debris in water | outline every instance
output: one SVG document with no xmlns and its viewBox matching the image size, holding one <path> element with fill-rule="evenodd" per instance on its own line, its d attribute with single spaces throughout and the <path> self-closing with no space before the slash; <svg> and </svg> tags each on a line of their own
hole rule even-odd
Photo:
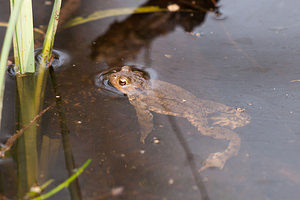
<svg viewBox="0 0 300 200">
<path fill-rule="evenodd" d="M 169 6 L 167 7 L 170 12 L 175 12 L 179 10 L 180 9 L 179 5 L 175 4 L 169 4 L 171 5 L 167 5 Z"/>
<path fill-rule="evenodd" d="M 174 179 L 170 178 L 168 182 L 170 185 L 174 184 Z"/>
<path fill-rule="evenodd" d="M 52 5 L 52 1 L 51 1 L 48 0 L 43 3 L 48 6 L 51 5 Z"/>
<path fill-rule="evenodd" d="M 244 112 L 245 110 L 246 109 L 242 108 L 239 107 L 235 109 L 239 112 Z"/>
<path fill-rule="evenodd" d="M 157 137 L 153 137 L 153 143 L 155 144 L 159 144 L 160 142 L 160 141 Z"/>
<path fill-rule="evenodd" d="M 299 78 L 298 80 L 292 80 L 289 82 L 300 82 Z"/>
<path fill-rule="evenodd" d="M 172 58 L 172 55 L 168 54 L 163 55 L 167 58 L 170 58 L 168 59 Z"/>
<path fill-rule="evenodd" d="M 118 196 L 122 194 L 124 190 L 124 187 L 122 186 L 120 187 L 116 187 L 111 189 L 111 194 L 114 196 Z"/>
<path fill-rule="evenodd" d="M 198 190 L 198 187 L 195 185 L 193 185 L 192 188 L 194 190 Z"/>
<path fill-rule="evenodd" d="M 219 20 L 224 20 L 228 17 L 227 16 L 220 12 L 218 8 L 214 13 L 214 19 Z"/>
<path fill-rule="evenodd" d="M 189 34 L 193 36 L 195 36 L 199 38 L 203 36 L 204 36 L 204 32 L 186 32 Z"/>
<path fill-rule="evenodd" d="M 276 26 L 278 27 L 273 27 L 269 29 L 275 32 L 275 33 L 279 33 L 281 31 L 289 29 L 287 28 L 289 27 L 280 26 Z"/>
<path fill-rule="evenodd" d="M 30 192 L 37 193 L 38 194 L 42 192 L 41 188 L 38 186 L 33 186 L 30 188 Z"/>
<path fill-rule="evenodd" d="M 141 151 L 140 149 L 140 154 L 144 154 L 145 152 L 146 151 L 142 149 Z"/>
</svg>

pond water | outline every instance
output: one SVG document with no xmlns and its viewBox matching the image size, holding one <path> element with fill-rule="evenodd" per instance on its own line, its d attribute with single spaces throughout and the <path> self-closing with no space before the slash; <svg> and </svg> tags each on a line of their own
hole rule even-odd
<svg viewBox="0 0 300 200">
<path fill-rule="evenodd" d="M 300 47 L 300 17 L 298 13 L 299 1 L 269 0 L 254 1 L 222 0 L 218 2 L 222 16 L 218 20 L 213 12 L 161 12 L 133 15 L 120 15 L 93 21 L 69 28 L 60 29 L 56 37 L 55 48 L 69 54 L 70 60 L 60 69 L 55 70 L 57 89 L 62 99 L 61 107 L 54 107 L 43 115 L 41 127 L 41 144 L 39 153 L 39 185 L 50 179 L 54 179 L 53 187 L 66 180 L 69 176 L 68 170 L 73 163 L 78 168 L 91 157 L 92 162 L 75 183 L 76 195 L 66 188 L 49 199 L 157 199 L 166 200 L 195 199 L 218 200 L 248 199 L 279 200 L 284 199 L 295 200 L 300 198 L 300 161 L 299 157 L 300 147 L 300 91 Z M 233 130 L 240 136 L 240 148 L 238 154 L 228 159 L 223 169 L 211 168 L 198 172 L 208 155 L 217 152 L 223 152 L 227 147 L 228 141 L 215 139 L 203 135 L 187 120 L 183 118 L 153 113 L 154 127 L 143 145 L 140 141 L 140 128 L 134 107 L 125 95 L 108 92 L 98 84 L 99 74 L 124 65 L 133 65 L 137 68 L 148 73 L 151 78 L 161 80 L 183 88 L 202 100 L 207 100 L 244 110 L 251 118 L 251 123 Z M 70 17 L 82 16 L 86 17 L 96 11 L 108 9 L 159 5 L 165 7 L 173 2 L 188 9 L 213 8 L 211 1 L 190 1 L 186 0 L 162 1 L 144 1 L 122 0 L 100 1 L 85 0 L 80 2 L 80 6 Z M 17 191 L 17 164 L 11 157 L 0 161 L 1 182 L 0 187 L 1 194 L 9 199 L 14 199 Z M 7 82 L 7 107 L 5 111 L 5 125 L 1 133 L 1 142 L 15 132 L 15 88 L 14 81 L 10 79 Z M 34 1 L 36 27 L 47 24 L 52 7 L 41 1 Z M 9 8 L 7 1 L 0 1 L 0 22 L 7 21 Z M 55 92 L 49 82 L 45 102 L 45 107 L 55 102 Z M 64 112 L 65 129 L 61 131 L 59 113 Z M 5 29 L 0 27 L 1 45 Z M 67 133 L 63 140 L 61 135 L 63 131 Z"/>
</svg>

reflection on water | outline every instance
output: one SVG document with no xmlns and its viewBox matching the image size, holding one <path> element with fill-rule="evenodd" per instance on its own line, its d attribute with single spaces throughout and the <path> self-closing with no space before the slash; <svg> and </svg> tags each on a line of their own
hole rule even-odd
<svg viewBox="0 0 300 200">
<path fill-rule="evenodd" d="M 142 48 L 149 48 L 153 40 L 161 35 L 165 35 L 175 30 L 176 27 L 182 27 L 185 31 L 190 32 L 204 21 L 207 12 L 214 11 L 218 17 L 221 14 L 214 0 L 174 0 L 171 4 L 177 4 L 182 9 L 190 9 L 190 12 L 158 12 L 147 14 L 138 14 L 129 16 L 129 17 L 121 22 L 114 22 L 107 31 L 92 42 L 92 50 L 91 57 L 98 62 L 105 62 L 110 66 L 122 66 L 126 60 L 130 60 L 134 59 Z M 143 6 L 158 6 L 162 8 L 167 8 L 171 3 L 169 0 L 152 0 L 142 5 Z"/>
</svg>

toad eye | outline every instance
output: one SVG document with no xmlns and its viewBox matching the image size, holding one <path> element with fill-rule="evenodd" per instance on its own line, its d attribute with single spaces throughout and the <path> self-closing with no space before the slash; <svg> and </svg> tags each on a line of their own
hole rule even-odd
<svg viewBox="0 0 300 200">
<path fill-rule="evenodd" d="M 124 86 L 130 84 L 130 79 L 126 77 L 120 77 L 119 81 L 119 85 Z"/>
</svg>

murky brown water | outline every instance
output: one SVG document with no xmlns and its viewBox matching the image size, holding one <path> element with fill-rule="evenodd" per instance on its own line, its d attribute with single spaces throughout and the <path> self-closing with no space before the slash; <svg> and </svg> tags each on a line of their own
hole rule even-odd
<svg viewBox="0 0 300 200">
<path fill-rule="evenodd" d="M 193 16 L 189 13 L 161 13 L 119 16 L 98 20 L 60 31 L 57 36 L 55 44 L 56 48 L 70 53 L 71 59 L 64 69 L 56 71 L 57 88 L 61 95 L 69 134 L 70 148 L 76 167 L 81 166 L 89 157 L 93 160 L 90 166 L 79 178 L 79 185 L 82 199 L 206 199 L 215 200 L 236 199 L 295 200 L 300 198 L 300 160 L 298 155 L 300 151 L 299 131 L 300 107 L 299 101 L 300 75 L 299 67 L 300 59 L 299 41 L 300 17 L 298 13 L 298 1 L 289 2 L 281 0 L 267 1 L 252 1 L 220 0 L 221 10 L 227 18 L 223 20 L 216 20 L 213 13 L 198 13 Z M 231 106 L 244 108 L 251 117 L 251 124 L 235 129 L 241 138 L 241 147 L 238 155 L 228 160 L 223 170 L 208 169 L 200 173 L 194 173 L 209 154 L 224 150 L 229 143 L 201 135 L 187 120 L 154 113 L 154 128 L 144 144 L 139 143 L 139 128 L 135 110 L 126 97 L 106 94 L 95 83 L 95 77 L 101 72 L 126 64 L 133 64 L 143 70 L 147 70 L 156 78 L 182 87 L 201 99 L 209 100 Z M 52 185 L 56 185 L 68 178 L 66 167 L 57 108 L 47 112 L 43 117 L 41 132 L 43 136 L 44 145 L 48 140 L 50 145 L 40 152 L 43 175 L 40 182 L 51 179 L 55 180 Z M 98 10 L 127 7 L 139 7 L 147 1 L 115 0 L 113 1 L 81 1 L 81 7 L 73 16 L 86 16 Z M 12 199 L 16 190 L 16 175 L 12 169 L 17 165 L 10 159 L 0 161 L 1 177 L 0 192 Z M 36 3 L 35 8 L 40 8 L 41 14 L 37 10 L 36 25 L 45 24 L 51 7 Z M 14 132 L 13 112 L 10 107 L 7 112 L 7 122 L 12 121 L 1 134 L 1 140 L 5 140 L 6 136 Z M 0 2 L 0 21 L 6 21 L 8 12 L 7 2 Z M 55 96 L 50 83 L 46 99 L 46 106 L 55 101 Z M 69 191 L 65 189 L 51 199 L 71 199 Z M 0 27 L 0 35 L 2 40 L 5 29 Z M 13 81 L 9 80 L 8 86 L 14 90 Z M 50 155 L 43 154 L 48 147 Z M 151 1 L 151 6 L 159 1 Z M 158 144 L 154 144 L 156 139 L 160 140 Z M 168 1 L 161 1 L 165 6 Z M 7 95 L 12 98 L 14 93 Z"/>
</svg>

